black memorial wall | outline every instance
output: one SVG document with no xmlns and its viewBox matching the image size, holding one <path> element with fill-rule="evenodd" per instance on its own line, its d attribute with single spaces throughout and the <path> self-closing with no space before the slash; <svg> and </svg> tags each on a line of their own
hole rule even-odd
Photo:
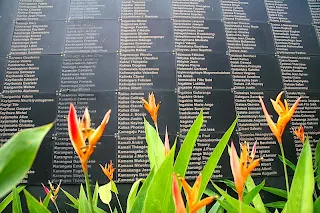
<svg viewBox="0 0 320 213">
<path fill-rule="evenodd" d="M 320 104 L 320 9 L 320 2 L 316 0 L 19 0 L 1 0 L 0 5 L 0 138 L 2 144 L 18 130 L 48 123 L 56 119 L 55 126 L 45 139 L 33 167 L 23 182 L 33 185 L 50 180 L 77 184 L 84 180 L 78 159 L 68 138 L 66 119 L 70 102 L 75 104 L 79 114 L 88 106 L 93 120 L 93 126 L 97 126 L 107 110 L 112 108 L 112 117 L 89 163 L 89 167 L 92 181 L 106 182 L 106 178 L 100 170 L 99 165 L 113 160 L 117 168 L 115 177 L 118 182 L 132 182 L 136 179 L 145 177 L 149 170 L 143 126 L 143 116 L 147 116 L 140 99 L 154 90 L 157 100 L 162 102 L 159 116 L 160 132 L 163 136 L 167 124 L 171 140 L 178 136 L 180 143 L 200 110 L 204 109 L 205 121 L 186 176 L 193 178 L 198 174 L 218 141 L 239 113 L 239 123 L 232 139 L 238 141 L 258 142 L 258 153 L 264 160 L 253 174 L 258 177 L 283 175 L 282 168 L 277 156 L 279 148 L 264 119 L 258 101 L 258 96 L 263 96 L 272 114 L 269 98 L 274 98 L 282 90 L 291 105 L 299 95 L 303 97 L 299 108 L 284 134 L 287 157 L 295 162 L 302 146 L 292 134 L 291 128 L 303 124 L 314 145 L 320 134 L 319 122 Z M 228 158 L 225 154 L 212 177 L 231 177 Z"/>
</svg>

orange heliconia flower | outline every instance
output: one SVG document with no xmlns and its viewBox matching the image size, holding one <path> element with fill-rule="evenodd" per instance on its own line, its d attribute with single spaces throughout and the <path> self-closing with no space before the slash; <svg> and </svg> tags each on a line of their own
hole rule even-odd
<svg viewBox="0 0 320 213">
<path fill-rule="evenodd" d="M 293 106 L 289 109 L 288 103 L 284 98 L 284 103 L 280 100 L 283 93 L 282 91 L 281 93 L 279 93 L 275 101 L 271 99 L 272 104 L 279 117 L 276 124 L 274 123 L 269 114 L 261 97 L 259 96 L 260 101 L 265 117 L 270 128 L 279 143 L 282 143 L 282 135 L 287 124 L 289 122 L 297 108 L 299 102 L 301 98 L 301 97 L 297 99 Z"/>
<path fill-rule="evenodd" d="M 160 106 L 160 102 L 156 105 L 155 101 L 155 97 L 153 92 L 151 93 L 149 93 L 148 100 L 147 102 L 144 98 L 141 99 L 144 104 L 144 108 L 148 111 L 151 117 L 155 124 L 157 124 L 158 111 Z"/>
<path fill-rule="evenodd" d="M 302 143 L 304 143 L 305 140 L 304 129 L 302 125 L 301 125 L 295 130 L 294 131 L 295 135 L 299 138 Z"/>
<path fill-rule="evenodd" d="M 254 158 L 256 151 L 256 142 L 255 142 L 251 152 L 251 155 L 250 153 L 250 149 L 246 142 L 241 144 L 241 150 L 240 161 L 239 163 L 239 158 L 235 147 L 232 141 L 231 145 L 230 158 L 230 163 L 232 172 L 234 179 L 235 184 L 238 195 L 239 200 L 242 200 L 243 195 L 244 185 L 249 174 L 259 165 L 262 158 L 261 158 L 254 160 Z"/>
<path fill-rule="evenodd" d="M 184 189 L 184 190 L 186 197 L 189 210 L 190 213 L 195 213 L 200 209 L 205 206 L 211 203 L 215 198 L 216 197 L 207 197 L 199 201 L 198 200 L 199 192 L 201 184 L 202 178 L 201 174 L 199 174 L 192 188 L 190 186 L 184 178 L 180 177 L 179 178 Z M 173 181 L 172 185 L 173 191 L 173 197 L 175 202 L 176 210 L 176 211 L 180 213 L 184 213 L 186 212 L 181 195 L 178 185 L 176 181 L 176 177 L 173 173 Z"/>
<path fill-rule="evenodd" d="M 165 156 L 167 156 L 169 154 L 170 150 L 169 138 L 167 129 L 166 127 L 165 140 L 164 148 L 165 152 Z"/>
<path fill-rule="evenodd" d="M 99 164 L 101 168 L 104 173 L 108 178 L 111 182 L 113 179 L 113 174 L 115 170 L 115 168 L 113 168 L 112 162 L 110 159 L 110 163 L 108 166 L 107 162 L 104 167 L 100 164 Z"/>
<path fill-rule="evenodd" d="M 68 130 L 70 139 L 75 150 L 81 162 L 84 173 L 88 172 L 87 171 L 87 163 L 90 157 L 94 151 L 98 141 L 102 135 L 105 128 L 110 118 L 111 110 L 110 110 L 105 114 L 104 118 L 99 126 L 96 130 L 89 127 L 91 121 L 88 109 L 86 108 L 82 118 L 83 119 L 78 121 L 76 111 L 74 106 L 71 102 L 67 122 L 68 120 Z"/>
<path fill-rule="evenodd" d="M 50 189 L 46 187 L 43 183 L 41 183 L 43 187 L 44 191 L 45 189 L 46 194 L 49 194 L 50 192 L 50 200 L 51 198 L 52 202 L 56 202 L 57 196 L 58 198 L 58 193 L 60 189 L 61 183 L 61 179 L 57 187 L 58 188 L 54 188 L 54 187 L 50 181 L 48 181 L 49 183 Z M 42 204 L 42 201 L 40 197 L 40 201 Z"/>
<path fill-rule="evenodd" d="M 176 212 L 177 213 L 186 213 L 186 209 L 184 203 L 180 190 L 177 178 L 175 174 L 173 172 L 172 177 L 172 193 L 175 206 Z"/>
</svg>

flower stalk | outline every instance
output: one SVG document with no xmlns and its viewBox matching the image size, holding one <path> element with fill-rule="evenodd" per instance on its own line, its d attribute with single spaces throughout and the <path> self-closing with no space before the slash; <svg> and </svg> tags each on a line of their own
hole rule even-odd
<svg viewBox="0 0 320 213">
<path fill-rule="evenodd" d="M 285 179 L 286 184 L 287 196 L 289 195 L 289 185 L 288 176 L 285 160 L 285 156 L 283 146 L 283 144 L 279 144 L 280 146 L 280 148 L 282 156 L 282 160 L 284 169 Z"/>
</svg>

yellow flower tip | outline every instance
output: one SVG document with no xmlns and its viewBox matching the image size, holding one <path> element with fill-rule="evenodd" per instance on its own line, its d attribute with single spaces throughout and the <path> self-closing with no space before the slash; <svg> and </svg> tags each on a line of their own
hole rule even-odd
<svg viewBox="0 0 320 213">
<path fill-rule="evenodd" d="M 293 130 L 295 135 L 297 136 L 302 143 L 304 143 L 305 139 L 304 129 L 302 125 L 301 125 L 295 130 Z"/>
</svg>

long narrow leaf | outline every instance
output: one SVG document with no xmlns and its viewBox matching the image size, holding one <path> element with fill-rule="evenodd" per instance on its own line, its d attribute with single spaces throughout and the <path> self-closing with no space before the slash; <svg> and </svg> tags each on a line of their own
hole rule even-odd
<svg viewBox="0 0 320 213">
<path fill-rule="evenodd" d="M 23 179 L 26 174 L 30 169 L 35 159 L 43 139 L 53 125 L 52 123 L 47 125 L 35 128 L 30 129 L 26 129 L 22 131 L 17 133 L 11 138 L 1 147 L 0 152 L 0 198 L 1 198 L 8 193 Z"/>
<path fill-rule="evenodd" d="M 135 181 L 130 190 L 127 200 L 127 207 L 126 212 L 130 212 L 134 202 L 137 195 L 138 190 L 139 186 L 143 179 L 137 179 L 139 180 Z"/>
<path fill-rule="evenodd" d="M 263 187 L 265 183 L 265 180 L 263 181 L 257 186 L 251 190 L 243 197 L 243 201 L 244 203 L 249 205 L 256 196 L 260 191 Z"/>
<path fill-rule="evenodd" d="M 209 211 L 208 213 L 224 213 L 224 209 L 221 205 L 220 202 L 216 202 Z M 223 201 L 224 200 L 223 196 L 218 199 L 221 201 Z"/>
<path fill-rule="evenodd" d="M 315 151 L 315 164 L 316 176 L 320 176 L 320 139 L 317 143 Z M 320 189 L 320 179 L 318 179 L 316 180 L 318 189 Z"/>
<path fill-rule="evenodd" d="M 320 197 L 318 197 L 314 203 L 314 211 L 315 213 L 320 212 Z"/>
<path fill-rule="evenodd" d="M 228 205 L 230 204 L 228 203 L 224 200 L 218 200 L 219 204 L 229 213 L 239 213 L 239 211 L 235 210 L 232 206 Z"/>
<path fill-rule="evenodd" d="M 80 187 L 79 200 L 79 213 L 88 213 L 92 212 L 90 210 L 89 203 L 88 201 L 83 187 L 81 183 Z"/>
<path fill-rule="evenodd" d="M 179 152 L 176 159 L 174 167 L 174 171 L 175 173 L 180 175 L 183 177 L 185 176 L 192 153 L 202 125 L 203 123 L 203 112 L 202 110 L 190 128 L 182 144 Z"/>
<path fill-rule="evenodd" d="M 12 192 L 8 195 L 7 195 L 5 199 L 4 198 L 0 204 L 0 213 L 4 211 L 9 204 L 10 204 L 13 199 L 13 194 Z M 26 187 L 24 186 L 18 186 L 17 189 L 18 193 L 19 193 Z"/>
<path fill-rule="evenodd" d="M 22 210 L 21 203 L 19 194 L 16 187 L 15 189 L 14 187 L 13 192 L 13 200 L 12 207 L 13 213 L 22 213 Z"/>
<path fill-rule="evenodd" d="M 77 207 L 76 209 L 78 209 L 79 203 L 79 201 L 69 193 L 63 189 L 61 188 L 62 191 L 66 196 L 73 204 L 73 205 Z"/>
<path fill-rule="evenodd" d="M 149 124 L 149 122 L 144 118 L 145 135 L 147 144 L 148 146 L 148 155 L 150 163 L 150 168 L 152 168 L 155 166 L 156 171 L 160 166 L 162 163 L 164 159 L 164 146 L 162 141 L 157 132 L 153 126 Z"/>
<path fill-rule="evenodd" d="M 215 188 L 225 199 L 232 207 L 238 211 L 239 211 L 240 202 L 242 202 L 232 197 L 227 193 L 215 184 L 213 182 L 213 185 Z M 256 210 L 252 207 L 244 203 L 242 205 L 242 212 L 249 213 L 258 213 L 260 212 Z"/>
<path fill-rule="evenodd" d="M 284 158 L 285 164 L 288 166 L 294 171 L 296 170 L 296 166 L 290 161 L 288 159 Z M 278 158 L 281 159 L 279 160 L 283 162 L 283 159 L 281 155 L 278 155 Z"/>
<path fill-rule="evenodd" d="M 51 197 L 50 193 L 48 193 L 43 201 L 43 206 L 47 208 L 49 204 L 50 200 L 50 195 Z"/>
<path fill-rule="evenodd" d="M 36 213 L 50 213 L 50 211 L 41 204 L 40 203 L 40 202 L 31 195 L 28 191 L 24 190 L 25 197 L 27 202 L 27 207 L 28 205 L 29 212 Z"/>
<path fill-rule="evenodd" d="M 98 203 L 98 194 L 99 186 L 98 182 L 96 182 L 92 201 L 93 202 L 93 206 L 96 207 L 97 207 Z"/>
<path fill-rule="evenodd" d="M 285 211 L 289 213 L 313 212 L 313 202 L 314 180 L 314 175 L 312 161 L 312 153 L 308 137 L 307 137 L 305 141 L 299 158 L 294 176 L 292 182 Z"/>
<path fill-rule="evenodd" d="M 218 163 L 233 132 L 238 120 L 238 118 L 236 118 L 232 124 L 223 136 L 219 142 L 214 149 L 206 163 L 201 173 L 202 173 L 202 180 L 199 192 L 198 199 L 200 199 L 201 198 L 204 191 Z"/>
<path fill-rule="evenodd" d="M 164 213 L 168 211 L 168 207 L 169 203 L 172 199 L 171 191 L 172 179 L 172 171 L 176 144 L 174 144 L 170 151 L 168 155 L 165 159 L 162 164 L 156 172 L 151 183 L 146 195 L 146 198 L 144 206 L 144 210 L 143 212 L 147 213 L 151 212 L 156 213 Z"/>
<path fill-rule="evenodd" d="M 283 209 L 286 203 L 285 201 L 275 201 L 277 202 L 273 202 L 265 204 L 266 207 L 276 208 Z"/>
<path fill-rule="evenodd" d="M 155 169 L 153 168 L 147 177 L 138 193 L 131 209 L 130 213 L 142 212 L 144 205 L 145 200 L 147 192 L 148 189 L 151 183 L 155 173 Z"/>
<path fill-rule="evenodd" d="M 287 192 L 284 190 L 272 187 L 263 187 L 262 190 L 265 191 L 266 191 L 273 194 L 283 198 L 287 198 Z"/>
<path fill-rule="evenodd" d="M 252 202 L 255 208 L 262 213 L 266 213 L 267 211 L 267 209 L 265 207 L 261 197 L 259 193 L 253 198 Z M 249 191 L 253 190 L 256 186 L 251 176 L 249 175 L 245 184 L 247 188 Z"/>
</svg>

